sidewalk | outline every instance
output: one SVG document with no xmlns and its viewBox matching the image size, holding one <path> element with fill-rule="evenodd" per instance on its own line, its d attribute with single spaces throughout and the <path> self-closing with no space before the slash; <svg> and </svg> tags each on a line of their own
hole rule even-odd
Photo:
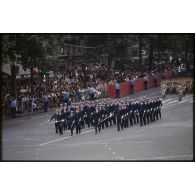
<svg viewBox="0 0 195 195">
<path fill-rule="evenodd" d="M 121 97 L 121 98 L 125 97 L 129 97 L 133 99 L 136 98 L 143 96 L 159 96 L 161 97 L 160 87 L 154 87 L 156 88 L 151 88 L 149 89 L 137 92 L 133 93 L 135 94 L 130 94 L 122 96 Z M 115 99 L 117 98 L 112 98 Z"/>
<path fill-rule="evenodd" d="M 55 108 L 51 108 L 53 109 L 48 109 L 48 112 L 45 112 L 42 110 L 31 112 L 27 111 L 21 114 L 17 114 L 16 112 L 16 117 L 14 118 L 18 118 L 22 117 L 29 116 L 42 113 L 47 113 L 51 112 L 55 110 Z M 5 120 L 14 119 L 10 116 L 4 116 L 3 115 L 2 120 Z"/>
<path fill-rule="evenodd" d="M 129 94 L 124 96 L 120 96 L 122 97 L 120 98 L 127 97 L 129 96 L 129 97 L 134 99 L 135 98 L 143 96 L 153 96 L 157 95 L 155 96 L 160 96 L 160 88 L 158 87 L 154 88 L 150 88 L 150 89 L 137 92 L 136 91 L 133 95 L 129 95 Z M 20 114 L 16 114 L 16 118 L 22 117 L 29 116 L 37 114 L 44 113 L 44 111 L 43 110 L 39 110 L 39 111 L 30 112 L 26 111 L 25 113 Z M 10 116 L 4 116 L 3 115 L 2 120 L 6 120 L 11 119 L 13 118 Z M 47 113 L 54 111 L 55 111 L 55 108 L 51 108 L 53 109 L 48 109 L 48 112 Z M 114 97 L 113 99 L 115 99 Z"/>
</svg>

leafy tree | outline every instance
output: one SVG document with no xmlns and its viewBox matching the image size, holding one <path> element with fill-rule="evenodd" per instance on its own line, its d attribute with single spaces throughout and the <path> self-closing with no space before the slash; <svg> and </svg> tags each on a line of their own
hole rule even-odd
<svg viewBox="0 0 195 195">
<path fill-rule="evenodd" d="M 112 64 L 114 59 L 120 58 L 121 59 L 126 58 L 129 56 L 128 53 L 128 49 L 130 45 L 131 45 L 135 38 L 134 35 L 124 34 L 90 34 L 85 37 L 85 43 L 88 45 L 95 47 L 93 50 L 91 48 L 91 53 L 95 53 L 92 55 L 96 55 L 107 54 L 108 58 L 107 71 L 107 77 L 108 81 L 110 79 L 111 65 Z"/>
<path fill-rule="evenodd" d="M 34 78 L 33 69 L 36 67 L 41 70 L 44 71 L 48 70 L 48 67 L 51 67 L 51 63 L 57 60 L 57 52 L 58 52 L 57 48 L 59 43 L 59 37 L 54 34 L 10 34 L 8 35 L 4 35 L 3 38 L 3 55 L 4 59 L 8 59 L 12 61 L 12 82 L 13 94 L 16 95 L 16 88 L 15 83 L 16 77 L 15 72 L 15 68 L 14 64 L 17 59 L 23 67 L 24 69 L 29 68 L 30 68 L 31 72 L 31 95 L 34 95 L 33 86 L 33 76 Z"/>
</svg>

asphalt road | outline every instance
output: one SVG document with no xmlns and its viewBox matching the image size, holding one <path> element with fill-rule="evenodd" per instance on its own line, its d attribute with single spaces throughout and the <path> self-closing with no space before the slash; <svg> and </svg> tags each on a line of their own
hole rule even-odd
<svg viewBox="0 0 195 195">
<path fill-rule="evenodd" d="M 69 160 L 74 160 L 116 161 L 120 160 L 125 161 L 158 161 L 193 160 L 193 95 L 187 94 L 180 103 L 177 95 L 169 95 L 163 100 L 162 115 L 162 119 L 142 127 L 135 125 L 118 132 L 116 130 L 116 125 L 102 130 L 100 134 L 95 134 L 95 128 L 83 129 L 81 134 L 71 137 L 69 131 L 67 131 L 61 136 L 55 134 L 54 124 L 48 122 L 53 113 L 53 112 L 30 114 L 13 119 L 7 119 L 3 121 L 3 135 L 2 146 L 3 160 L 8 161 L 37 161 L 41 160 L 52 161 L 60 160 L 64 161 Z M 160 94 L 159 88 L 155 88 L 149 90 L 137 93 L 134 97 Z"/>
</svg>

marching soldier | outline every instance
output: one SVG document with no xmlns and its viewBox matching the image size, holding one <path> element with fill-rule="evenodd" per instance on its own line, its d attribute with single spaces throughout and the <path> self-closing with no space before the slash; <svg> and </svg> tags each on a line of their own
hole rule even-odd
<svg viewBox="0 0 195 195">
<path fill-rule="evenodd" d="M 71 131 L 71 136 L 73 136 L 73 132 L 75 123 L 75 120 L 73 111 L 70 112 L 69 121 L 69 125 L 68 123 L 69 128 Z"/>
<path fill-rule="evenodd" d="M 93 124 L 95 128 L 95 133 L 96 135 L 98 131 L 100 134 L 100 125 L 99 127 L 100 119 L 100 114 L 97 108 L 95 113 L 94 111 L 92 118 L 93 118 Z"/>
<path fill-rule="evenodd" d="M 144 110 L 144 106 L 142 102 L 141 102 L 139 106 L 139 114 L 140 122 L 140 126 L 143 126 L 143 120 Z"/>
<path fill-rule="evenodd" d="M 120 131 L 120 128 L 123 129 L 122 122 L 122 110 L 123 109 L 119 108 L 116 114 L 117 122 L 117 130 Z"/>
<path fill-rule="evenodd" d="M 161 118 L 161 111 L 162 101 L 163 100 L 159 99 L 159 97 L 157 97 L 157 109 L 160 120 Z"/>
<path fill-rule="evenodd" d="M 59 123 L 57 123 L 59 117 L 57 116 L 59 115 L 58 110 L 55 111 L 57 112 L 53 115 L 49 121 L 49 122 L 54 119 L 55 119 L 55 126 L 56 134 L 58 134 L 58 129 Z"/>
<path fill-rule="evenodd" d="M 115 99 L 112 103 L 107 101 L 103 103 L 103 101 L 99 100 L 94 103 L 92 102 L 85 105 L 78 103 L 74 103 L 70 106 L 66 107 L 62 107 L 53 115 L 49 121 L 55 118 L 55 128 L 57 133 L 63 134 L 63 129 L 65 130 L 69 129 L 71 132 L 71 137 L 75 128 L 77 134 L 81 133 L 81 129 L 85 127 L 85 122 L 88 126 L 93 125 L 95 128 L 95 132 L 96 134 L 106 127 L 111 126 L 114 124 L 117 124 L 117 131 L 123 130 L 123 128 L 126 128 L 135 124 L 140 123 L 140 126 L 142 126 L 150 123 L 161 118 L 161 111 L 160 107 L 162 106 L 162 102 L 158 97 L 153 98 L 141 98 L 134 100 L 130 100 L 130 98 L 124 98 L 119 101 Z"/>
</svg>

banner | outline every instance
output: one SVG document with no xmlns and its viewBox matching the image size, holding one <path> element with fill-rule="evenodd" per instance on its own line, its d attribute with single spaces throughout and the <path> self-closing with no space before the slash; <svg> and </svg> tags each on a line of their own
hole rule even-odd
<svg viewBox="0 0 195 195">
<path fill-rule="evenodd" d="M 120 85 L 120 96 L 124 96 L 130 94 L 130 89 L 129 82 L 127 81 L 125 82 L 121 82 Z M 139 78 L 134 80 L 134 93 L 140 91 L 144 90 L 144 85 L 143 78 Z M 110 84 L 109 86 L 108 84 L 108 97 L 115 97 L 116 95 L 115 89 L 115 85 L 114 84 Z M 149 75 L 148 78 L 148 88 L 152 88 L 154 87 L 154 83 L 153 79 L 151 75 Z M 167 70 L 165 73 L 165 77 L 168 79 L 172 78 L 173 77 L 173 73 L 172 70 Z M 160 75 L 158 75 L 157 80 L 157 86 L 160 86 L 161 79 L 162 79 Z"/>
</svg>

